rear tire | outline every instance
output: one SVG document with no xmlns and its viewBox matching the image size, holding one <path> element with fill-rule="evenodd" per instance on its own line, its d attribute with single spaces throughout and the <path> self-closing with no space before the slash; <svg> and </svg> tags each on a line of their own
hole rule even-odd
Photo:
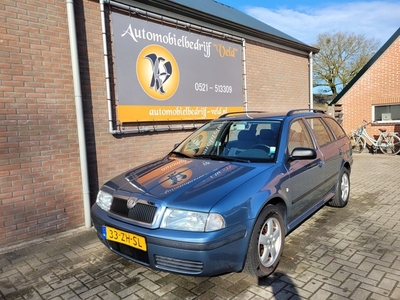
<svg viewBox="0 0 400 300">
<path fill-rule="evenodd" d="M 261 212 L 256 222 L 251 236 L 246 259 L 244 269 L 244 271 L 252 275 L 261 278 L 272 274 L 278 265 L 284 248 L 285 230 L 282 214 L 276 205 L 267 205 Z"/>
<path fill-rule="evenodd" d="M 350 180 L 349 171 L 347 168 L 343 168 L 340 175 L 339 179 L 336 185 L 335 191 L 335 195 L 328 203 L 328 205 L 335 207 L 343 207 L 347 205 L 350 193 Z"/>
<path fill-rule="evenodd" d="M 380 146 L 379 147 L 382 153 L 390 155 L 395 155 L 399 153 L 400 151 L 400 139 L 398 136 L 394 135 L 393 135 L 389 137 L 388 136 L 386 140 L 382 140 L 381 143 L 388 143 L 385 145 L 390 145 L 386 147 Z"/>
</svg>

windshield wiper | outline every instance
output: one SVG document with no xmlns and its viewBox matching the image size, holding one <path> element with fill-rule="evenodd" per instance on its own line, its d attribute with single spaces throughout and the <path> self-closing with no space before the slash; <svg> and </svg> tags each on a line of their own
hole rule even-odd
<svg viewBox="0 0 400 300">
<path fill-rule="evenodd" d="M 238 157 L 223 156 L 217 155 L 204 154 L 202 155 L 195 155 L 194 158 L 207 158 L 213 160 L 229 161 L 244 162 L 248 163 L 251 161 L 247 159 L 236 158 Z"/>
<path fill-rule="evenodd" d="M 174 154 L 181 157 L 188 158 L 192 158 L 192 157 L 184 153 L 177 151 L 172 151 L 168 154 Z"/>
</svg>

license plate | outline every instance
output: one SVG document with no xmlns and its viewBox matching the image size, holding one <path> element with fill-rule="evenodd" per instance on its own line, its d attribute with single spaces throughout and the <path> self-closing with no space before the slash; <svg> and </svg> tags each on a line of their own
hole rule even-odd
<svg viewBox="0 0 400 300">
<path fill-rule="evenodd" d="M 104 237 L 108 240 L 120 243 L 139 249 L 143 251 L 147 251 L 147 247 L 145 238 L 140 236 L 119 230 L 111 227 L 105 226 L 103 226 L 103 237 Z"/>
</svg>

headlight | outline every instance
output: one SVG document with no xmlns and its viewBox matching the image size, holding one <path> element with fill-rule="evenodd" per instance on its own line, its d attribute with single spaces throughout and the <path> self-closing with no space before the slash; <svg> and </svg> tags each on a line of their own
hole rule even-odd
<svg viewBox="0 0 400 300">
<path fill-rule="evenodd" d="M 163 219 L 161 223 L 161 228 L 188 231 L 204 232 L 215 231 L 221 229 L 225 227 L 225 222 L 222 216 L 218 214 L 214 213 L 206 213 L 190 211 L 171 209 L 169 208 L 165 211 Z"/>
<path fill-rule="evenodd" d="M 96 201 L 99 207 L 108 212 L 109 211 L 113 200 L 113 196 L 111 194 L 104 192 L 100 190 L 98 193 Z"/>
</svg>

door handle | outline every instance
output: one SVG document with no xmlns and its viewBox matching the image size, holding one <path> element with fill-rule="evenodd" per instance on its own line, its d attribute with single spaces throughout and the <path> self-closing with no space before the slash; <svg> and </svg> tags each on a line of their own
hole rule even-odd
<svg viewBox="0 0 400 300">
<path fill-rule="evenodd" d="M 307 164 L 307 169 L 310 169 L 318 166 L 319 167 L 321 168 L 323 165 L 323 161 L 321 160 L 317 161 L 319 162 L 314 162 L 308 165 Z"/>
</svg>

